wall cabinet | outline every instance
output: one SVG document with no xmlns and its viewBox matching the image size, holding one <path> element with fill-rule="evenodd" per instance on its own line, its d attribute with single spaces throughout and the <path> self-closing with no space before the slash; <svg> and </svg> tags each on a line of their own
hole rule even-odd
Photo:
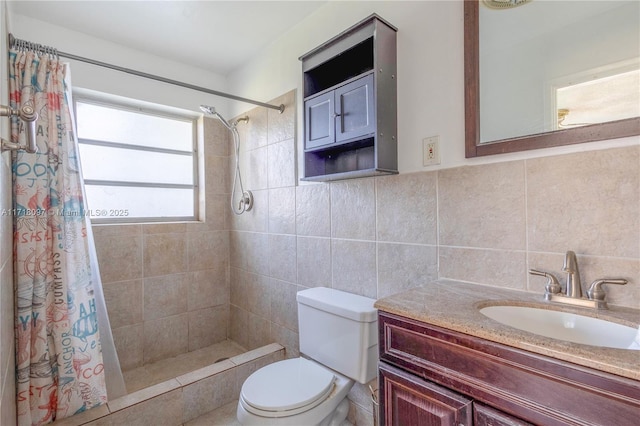
<svg viewBox="0 0 640 426">
<path fill-rule="evenodd" d="M 340 144 L 348 141 L 373 137 L 375 127 L 373 75 L 370 73 L 328 92 L 313 97 L 305 101 L 305 149 L 310 150 L 334 144 Z"/>
<path fill-rule="evenodd" d="M 396 29 L 381 18 L 374 14 L 301 57 L 304 83 L 304 180 L 325 181 L 397 173 L 397 142 Z"/>
<path fill-rule="evenodd" d="M 380 358 L 379 373 L 381 424 L 411 426 L 457 426 L 486 425 L 498 426 L 557 425 L 636 425 L 640 414 L 640 382 L 576 365 L 387 313 L 379 312 Z"/>
</svg>

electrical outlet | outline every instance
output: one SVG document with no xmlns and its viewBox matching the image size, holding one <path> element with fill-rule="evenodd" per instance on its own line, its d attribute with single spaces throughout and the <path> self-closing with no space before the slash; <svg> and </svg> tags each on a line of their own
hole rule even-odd
<svg viewBox="0 0 640 426">
<path fill-rule="evenodd" d="M 426 166 L 436 165 L 440 164 L 440 156 L 439 137 L 438 135 L 426 138 L 423 139 L 423 165 Z"/>
</svg>

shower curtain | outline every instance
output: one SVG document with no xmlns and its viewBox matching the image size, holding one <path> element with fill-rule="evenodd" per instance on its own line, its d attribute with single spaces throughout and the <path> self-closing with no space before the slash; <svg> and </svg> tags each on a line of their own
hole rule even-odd
<svg viewBox="0 0 640 426">
<path fill-rule="evenodd" d="M 18 425 L 41 425 L 76 414 L 105 403 L 107 399 L 104 364 L 100 336 L 104 326 L 98 327 L 98 310 L 101 304 L 96 302 L 96 295 L 101 295 L 101 284 L 95 267 L 91 264 L 90 225 L 84 214 L 85 206 L 75 138 L 69 104 L 70 93 L 64 82 L 66 68 L 52 52 L 33 51 L 12 48 L 9 53 L 10 103 L 16 109 L 25 104 L 33 106 L 39 115 L 36 125 L 38 154 L 18 152 L 13 160 L 15 294 L 16 374 Z M 12 119 L 12 140 L 25 143 L 20 120 Z"/>
</svg>

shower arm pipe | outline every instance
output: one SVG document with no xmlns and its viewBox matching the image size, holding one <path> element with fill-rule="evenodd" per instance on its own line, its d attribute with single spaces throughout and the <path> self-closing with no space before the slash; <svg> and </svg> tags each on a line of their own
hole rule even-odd
<svg viewBox="0 0 640 426">
<path fill-rule="evenodd" d="M 58 56 L 102 67 L 137 76 L 198 91 L 230 99 L 255 105 L 271 109 L 277 110 L 282 114 L 285 109 L 285 104 L 275 105 L 246 98 L 222 92 L 191 84 L 139 71 L 76 55 L 56 50 Z M 15 38 L 10 32 L 9 37 L 9 45 L 13 47 L 17 41 L 23 41 Z M 32 42 L 31 45 L 38 46 Z M 31 42 L 24 42 L 28 44 Z"/>
</svg>

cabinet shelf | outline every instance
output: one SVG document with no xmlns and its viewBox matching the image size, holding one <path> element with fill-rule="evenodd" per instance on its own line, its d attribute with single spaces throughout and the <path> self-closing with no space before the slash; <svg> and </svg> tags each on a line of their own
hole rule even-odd
<svg viewBox="0 0 640 426">
<path fill-rule="evenodd" d="M 304 176 L 301 180 L 326 181 L 397 173 L 397 143 L 396 28 L 374 14 L 301 57 L 304 83 Z"/>
</svg>

